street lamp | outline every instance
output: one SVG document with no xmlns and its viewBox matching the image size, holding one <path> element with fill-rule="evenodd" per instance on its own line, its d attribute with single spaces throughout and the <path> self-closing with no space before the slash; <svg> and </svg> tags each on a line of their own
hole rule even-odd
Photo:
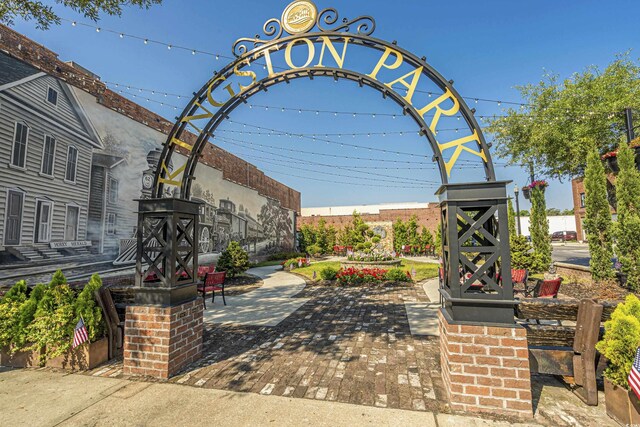
<svg viewBox="0 0 640 427">
<path fill-rule="evenodd" d="M 521 235 L 520 211 L 519 206 L 519 189 L 516 183 L 514 190 L 515 197 L 516 203 L 516 213 L 517 225 L 518 235 Z"/>
</svg>

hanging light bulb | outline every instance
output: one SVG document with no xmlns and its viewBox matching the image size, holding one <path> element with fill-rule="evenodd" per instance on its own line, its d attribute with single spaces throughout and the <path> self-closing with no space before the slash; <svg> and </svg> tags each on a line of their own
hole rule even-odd
<svg viewBox="0 0 640 427">
<path fill-rule="evenodd" d="M 76 21 L 72 21 L 71 25 L 74 27 L 77 25 Z"/>
<path fill-rule="evenodd" d="M 196 50 L 192 50 L 192 55 L 196 55 Z"/>
<path fill-rule="evenodd" d="M 98 27 L 97 29 L 96 27 L 96 32 L 98 32 L 98 34 L 101 30 L 102 29 Z"/>
<path fill-rule="evenodd" d="M 148 39 L 144 39 L 144 43 L 145 45 L 148 44 Z"/>
<path fill-rule="evenodd" d="M 220 56 L 219 58 L 219 55 L 216 55 L 215 58 L 217 60 L 219 60 Z"/>
<path fill-rule="evenodd" d="M 167 47 L 168 50 L 171 50 L 172 46 L 172 45 L 169 44 Z"/>
<path fill-rule="evenodd" d="M 478 103 L 478 99 L 476 97 L 475 101 L 476 105 Z"/>
<path fill-rule="evenodd" d="M 124 38 L 124 34 L 120 33 L 119 36 L 122 40 Z"/>
</svg>

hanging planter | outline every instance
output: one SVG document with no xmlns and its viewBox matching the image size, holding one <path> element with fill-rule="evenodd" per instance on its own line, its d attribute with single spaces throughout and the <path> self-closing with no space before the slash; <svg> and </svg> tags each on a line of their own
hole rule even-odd
<svg viewBox="0 0 640 427">
<path fill-rule="evenodd" d="M 544 193 L 546 188 L 548 185 L 547 181 L 541 180 L 536 180 L 538 181 L 534 181 L 530 184 L 529 185 L 522 188 L 523 196 L 524 194 L 525 199 L 530 200 L 531 196 L 531 190 L 535 189 L 535 188 L 539 189 Z"/>
<path fill-rule="evenodd" d="M 606 164 L 609 170 L 614 173 L 619 173 L 619 167 L 617 159 L 617 149 L 616 151 L 612 151 L 605 154 L 601 156 L 601 159 L 606 162 Z M 633 148 L 635 157 L 635 163 L 636 169 L 640 170 L 640 146 L 633 146 L 630 148 Z"/>
</svg>

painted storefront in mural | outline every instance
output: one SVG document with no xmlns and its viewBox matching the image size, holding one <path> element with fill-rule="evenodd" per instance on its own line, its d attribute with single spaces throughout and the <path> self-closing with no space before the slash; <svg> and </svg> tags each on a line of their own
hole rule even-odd
<svg viewBox="0 0 640 427">
<path fill-rule="evenodd" d="M 89 216 L 88 238 L 105 252 L 118 253 L 118 264 L 134 261 L 137 199 L 150 197 L 153 176 L 166 135 L 124 115 L 100 105 L 92 95 L 74 88 L 75 94 L 104 144 L 104 149 L 97 152 L 98 161 L 92 165 L 92 176 L 106 188 L 106 192 L 95 191 Z M 229 181 L 223 177 L 223 172 L 210 166 L 201 165 L 196 174 L 196 181 L 192 193 L 192 199 L 201 202 L 199 236 L 201 253 L 220 252 L 232 240 L 240 242 L 251 254 L 264 254 L 293 248 L 295 212 L 282 206 L 281 201 L 264 196 L 254 189 Z M 169 168 L 180 168 L 187 158 L 176 153 Z M 168 196 L 175 192 L 177 188 L 167 188 Z"/>
</svg>

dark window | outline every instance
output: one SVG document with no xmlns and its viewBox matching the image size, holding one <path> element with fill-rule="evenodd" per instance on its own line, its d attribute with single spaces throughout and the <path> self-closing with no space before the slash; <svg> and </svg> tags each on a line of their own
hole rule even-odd
<svg viewBox="0 0 640 427">
<path fill-rule="evenodd" d="M 76 180 L 77 163 L 78 157 L 78 150 L 74 147 L 69 147 L 68 149 L 66 170 L 65 179 L 68 181 L 75 182 Z"/>
<path fill-rule="evenodd" d="M 107 223 L 106 232 L 108 235 L 112 235 L 116 233 L 117 217 L 115 213 L 109 213 L 107 216 Z"/>
<path fill-rule="evenodd" d="M 41 170 L 41 173 L 46 175 L 53 176 L 54 159 L 55 157 L 56 142 L 55 138 L 49 136 L 45 136 L 45 140 L 43 150 Z"/>
<path fill-rule="evenodd" d="M 585 207 L 585 193 L 580 193 L 580 207 L 583 208 Z"/>
<path fill-rule="evenodd" d="M 119 184 L 117 180 L 111 178 L 109 181 L 109 193 L 108 198 L 110 203 L 117 203 L 118 199 L 118 184 Z"/>
<path fill-rule="evenodd" d="M 28 134 L 29 130 L 26 124 L 20 123 L 16 123 L 15 130 L 11 164 L 15 166 L 23 168 L 25 167 L 26 157 L 27 142 Z"/>
<path fill-rule="evenodd" d="M 54 89 L 50 87 L 48 89 L 47 97 L 47 101 L 53 105 L 57 105 L 57 102 L 58 92 Z"/>
</svg>

